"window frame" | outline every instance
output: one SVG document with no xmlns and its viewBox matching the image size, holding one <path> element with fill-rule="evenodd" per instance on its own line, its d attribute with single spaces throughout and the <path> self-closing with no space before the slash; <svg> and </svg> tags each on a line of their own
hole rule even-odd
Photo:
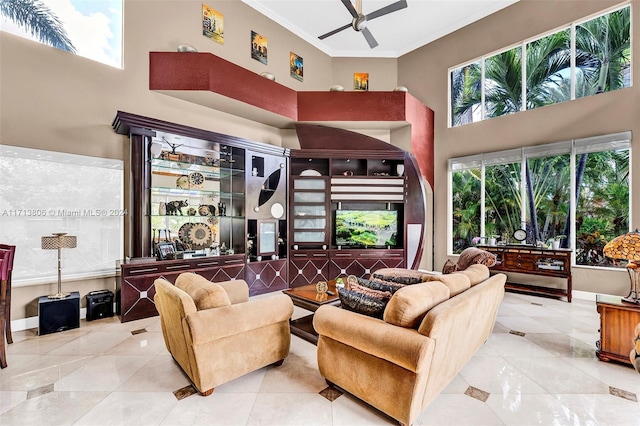
<svg viewBox="0 0 640 426">
<path fill-rule="evenodd" d="M 516 158 L 521 164 L 521 191 L 523 195 L 521 199 L 521 224 L 526 224 L 526 183 L 524 178 L 525 168 L 525 161 L 530 158 L 536 158 L 570 154 L 570 194 L 576 194 L 576 156 L 580 154 L 629 149 L 629 168 L 628 231 L 631 231 L 631 218 L 633 197 L 632 164 L 632 134 L 630 130 L 616 133 L 576 139 L 513 149 L 483 153 L 464 157 L 452 158 L 448 160 L 447 193 L 448 197 L 447 244 L 447 256 L 457 256 L 453 251 L 453 172 L 481 168 L 481 186 L 482 190 L 480 212 L 480 237 L 485 236 L 485 169 L 486 165 L 507 164 L 515 163 Z M 571 238 L 569 242 L 569 247 L 572 251 L 571 260 L 572 266 L 604 269 L 616 269 L 608 267 L 576 264 L 576 223 L 577 202 L 576 197 L 569 195 L 569 217 Z M 499 162 L 500 157 L 505 160 Z"/>
</svg>

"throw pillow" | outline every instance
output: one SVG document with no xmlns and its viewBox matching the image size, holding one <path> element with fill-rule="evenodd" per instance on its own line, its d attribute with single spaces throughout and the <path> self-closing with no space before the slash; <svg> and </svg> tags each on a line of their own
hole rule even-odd
<svg viewBox="0 0 640 426">
<path fill-rule="evenodd" d="M 462 252 L 459 257 L 457 266 L 459 271 L 466 269 L 469 266 L 473 264 L 481 264 L 490 267 L 496 265 L 496 255 L 485 250 L 480 249 L 475 247 L 469 247 Z"/>
<path fill-rule="evenodd" d="M 405 287 L 407 285 L 392 282 L 388 281 L 385 281 L 375 278 L 371 280 L 367 280 L 362 278 L 358 278 L 358 283 L 362 286 L 370 288 L 376 290 L 387 292 L 394 293 L 401 288 Z"/>
<path fill-rule="evenodd" d="M 194 273 L 182 273 L 176 278 L 175 286 L 184 291 L 191 296 L 198 310 L 202 310 L 232 305 L 225 290 L 219 284 L 208 281 L 206 278 Z"/>
<path fill-rule="evenodd" d="M 377 273 L 373 273 L 372 276 L 375 279 L 379 279 L 383 281 L 387 281 L 407 285 L 415 284 L 423 281 L 421 277 L 400 276 L 390 275 L 385 275 Z"/>
<path fill-rule="evenodd" d="M 449 274 L 457 271 L 459 269 L 458 268 L 457 264 L 448 259 L 445 263 L 442 269 L 442 274 Z"/>
<path fill-rule="evenodd" d="M 346 282 L 345 289 L 353 291 L 360 293 L 382 300 L 388 300 L 392 296 L 391 292 L 387 291 L 382 291 L 378 289 L 374 289 L 369 287 L 360 285 L 360 284 Z"/>
<path fill-rule="evenodd" d="M 342 308 L 348 310 L 361 314 L 381 319 L 384 313 L 388 301 L 380 299 L 361 293 L 352 290 L 348 290 L 339 286 L 337 289 Z"/>
</svg>

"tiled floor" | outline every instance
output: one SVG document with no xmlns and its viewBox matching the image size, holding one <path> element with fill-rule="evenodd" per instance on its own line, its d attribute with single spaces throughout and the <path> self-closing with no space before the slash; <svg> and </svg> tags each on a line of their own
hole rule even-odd
<svg viewBox="0 0 640 426">
<path fill-rule="evenodd" d="M 80 329 L 38 337 L 34 330 L 13 333 L 15 343 L 8 346 L 8 368 L 0 371 L 0 425 L 196 425 L 394 425 L 393 420 L 347 394 L 323 391 L 328 387 L 317 371 L 315 346 L 292 336 L 291 353 L 282 366 L 265 368 L 218 387 L 210 397 L 193 396 L 188 381 L 165 349 L 157 317 L 123 324 L 116 317 L 90 322 L 82 321 Z M 640 375 L 630 367 L 598 361 L 595 355 L 595 343 L 598 339 L 599 318 L 594 303 L 575 299 L 571 304 L 557 300 L 507 293 L 492 336 L 448 387 L 420 416 L 417 425 L 640 425 Z M 308 313 L 297 308 L 294 317 Z"/>
</svg>

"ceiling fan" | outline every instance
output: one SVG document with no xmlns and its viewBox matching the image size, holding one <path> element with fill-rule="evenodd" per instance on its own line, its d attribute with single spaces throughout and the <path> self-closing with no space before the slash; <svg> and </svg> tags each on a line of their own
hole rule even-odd
<svg viewBox="0 0 640 426">
<path fill-rule="evenodd" d="M 362 0 L 356 0 L 356 6 L 354 7 L 350 0 L 341 0 L 344 5 L 353 17 L 352 22 L 327 33 L 317 37 L 322 40 L 346 29 L 351 27 L 356 31 L 362 33 L 371 48 L 375 48 L 378 44 L 370 31 L 366 26 L 368 21 L 408 7 L 406 0 L 401 0 L 384 7 L 365 15 L 362 14 Z"/>
</svg>

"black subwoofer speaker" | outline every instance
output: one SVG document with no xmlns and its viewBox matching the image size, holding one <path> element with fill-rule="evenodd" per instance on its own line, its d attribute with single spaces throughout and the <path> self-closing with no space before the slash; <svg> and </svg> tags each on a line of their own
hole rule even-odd
<svg viewBox="0 0 640 426">
<path fill-rule="evenodd" d="M 86 299 L 86 306 L 87 310 L 86 315 L 86 320 L 91 321 L 102 318 L 111 317 L 114 315 L 113 303 L 114 301 L 114 293 L 106 289 L 104 290 L 93 291 L 87 294 Z"/>
<path fill-rule="evenodd" d="M 40 296 L 38 306 L 39 328 L 39 335 L 43 335 L 63 331 L 70 329 L 78 328 L 80 323 L 80 297 L 79 292 L 73 292 L 64 299 L 50 299 L 46 296 Z"/>
</svg>

